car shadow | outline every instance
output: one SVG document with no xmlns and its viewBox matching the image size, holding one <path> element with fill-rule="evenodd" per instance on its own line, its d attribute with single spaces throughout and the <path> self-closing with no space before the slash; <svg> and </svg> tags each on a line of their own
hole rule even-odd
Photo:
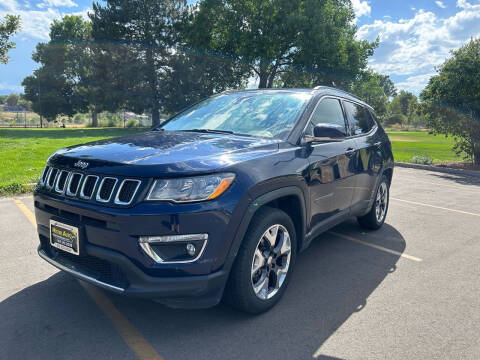
<svg viewBox="0 0 480 360">
<path fill-rule="evenodd" d="M 116 306 L 133 324 L 165 359 L 257 359 L 261 358 L 284 359 L 311 359 L 314 354 L 316 359 L 337 359 L 334 354 L 323 354 L 321 346 L 354 314 L 368 307 L 368 298 L 389 274 L 395 271 L 399 256 L 341 238 L 329 232 L 312 242 L 307 251 L 299 254 L 289 287 L 281 301 L 269 312 L 256 316 L 241 313 L 223 304 L 210 309 L 200 310 L 171 309 L 154 302 L 109 295 Z M 87 358 L 92 352 L 92 359 L 105 357 L 118 359 L 132 357 L 131 353 L 102 313 L 87 296 L 76 281 L 64 274 L 57 273 L 45 281 L 29 287 L 13 295 L 0 303 L 0 317 L 8 320 L 0 325 L 0 358 L 14 358 L 18 348 L 23 346 L 20 358 L 41 358 L 45 349 L 54 349 L 56 354 L 73 354 L 72 358 Z M 378 244 L 401 253 L 405 250 L 405 240 L 395 228 L 387 224 L 378 232 L 365 232 L 353 221 L 347 221 L 331 231 Z M 63 340 L 58 339 L 63 331 Z"/>
</svg>

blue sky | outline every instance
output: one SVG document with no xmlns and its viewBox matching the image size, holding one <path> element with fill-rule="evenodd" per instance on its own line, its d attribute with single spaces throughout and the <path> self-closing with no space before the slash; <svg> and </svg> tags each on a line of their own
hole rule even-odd
<svg viewBox="0 0 480 360">
<path fill-rule="evenodd" d="M 460 47 L 471 38 L 480 36 L 480 0 L 352 0 L 357 17 L 358 37 L 362 39 L 374 40 L 378 35 L 381 43 L 368 65 L 378 72 L 390 75 L 398 88 L 409 90 L 418 95 L 435 71 L 435 67 L 441 65 L 451 50 Z M 11 92 L 22 92 L 21 82 L 24 77 L 30 74 L 37 65 L 31 58 L 31 54 L 38 42 L 47 41 L 50 23 L 66 14 L 78 14 L 85 17 L 92 4 L 92 0 L 0 0 L 0 17 L 4 17 L 7 13 L 20 15 L 22 20 L 22 31 L 13 38 L 17 45 L 9 54 L 12 60 L 6 65 L 0 64 L 0 94 L 7 94 Z"/>
</svg>

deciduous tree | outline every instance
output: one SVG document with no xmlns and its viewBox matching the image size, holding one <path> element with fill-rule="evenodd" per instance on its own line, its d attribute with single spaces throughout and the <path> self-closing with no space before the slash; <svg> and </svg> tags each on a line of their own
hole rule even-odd
<svg viewBox="0 0 480 360">
<path fill-rule="evenodd" d="M 452 135 L 456 138 L 456 152 L 464 152 L 471 157 L 476 165 L 480 165 L 480 38 L 476 38 L 452 53 L 452 57 L 446 61 L 438 70 L 438 74 L 431 78 L 427 86 L 421 94 L 422 108 L 427 118 L 429 126 L 437 133 Z"/>
<path fill-rule="evenodd" d="M 6 64 L 10 60 L 7 54 L 9 50 L 15 47 L 15 43 L 10 40 L 11 36 L 17 32 L 20 26 L 20 17 L 12 15 L 6 15 L 4 20 L 0 20 L 0 63 Z"/>
<path fill-rule="evenodd" d="M 243 76 L 247 78 L 253 75 L 258 76 L 260 88 L 276 86 L 311 86 L 320 84 L 342 86 L 348 86 L 366 65 L 367 57 L 373 54 L 376 43 L 355 40 L 356 28 L 353 24 L 354 14 L 350 0 L 300 0 L 296 1 L 286 0 L 201 0 L 194 21 L 200 25 L 195 41 L 197 45 L 210 51 L 220 53 L 232 59 L 245 69 Z"/>
</svg>

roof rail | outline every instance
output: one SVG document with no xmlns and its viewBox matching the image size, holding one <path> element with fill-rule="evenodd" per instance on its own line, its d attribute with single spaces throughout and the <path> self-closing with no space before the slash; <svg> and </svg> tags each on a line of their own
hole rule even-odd
<svg viewBox="0 0 480 360">
<path fill-rule="evenodd" d="M 313 88 L 313 90 L 326 89 L 328 89 L 343 93 L 356 99 L 362 102 L 365 102 L 361 98 L 355 95 L 344 90 L 343 90 L 328 86 L 317 86 Z"/>
</svg>

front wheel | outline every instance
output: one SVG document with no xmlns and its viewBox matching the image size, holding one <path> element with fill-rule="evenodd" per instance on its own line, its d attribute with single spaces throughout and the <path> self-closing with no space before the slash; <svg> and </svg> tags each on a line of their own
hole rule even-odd
<svg viewBox="0 0 480 360">
<path fill-rule="evenodd" d="M 383 175 L 375 193 L 375 199 L 371 209 L 366 215 L 356 218 L 361 226 L 370 229 L 376 230 L 380 228 L 383 224 L 385 220 L 387 214 L 389 202 L 389 182 L 386 176 Z"/>
<path fill-rule="evenodd" d="M 292 270 L 296 254 L 296 238 L 295 229 L 292 221 L 286 213 L 280 210 L 272 208 L 264 208 L 255 215 L 240 248 L 227 285 L 226 294 L 226 300 L 234 307 L 243 311 L 255 314 L 263 312 L 271 308 L 279 301 L 287 286 Z"/>
</svg>

